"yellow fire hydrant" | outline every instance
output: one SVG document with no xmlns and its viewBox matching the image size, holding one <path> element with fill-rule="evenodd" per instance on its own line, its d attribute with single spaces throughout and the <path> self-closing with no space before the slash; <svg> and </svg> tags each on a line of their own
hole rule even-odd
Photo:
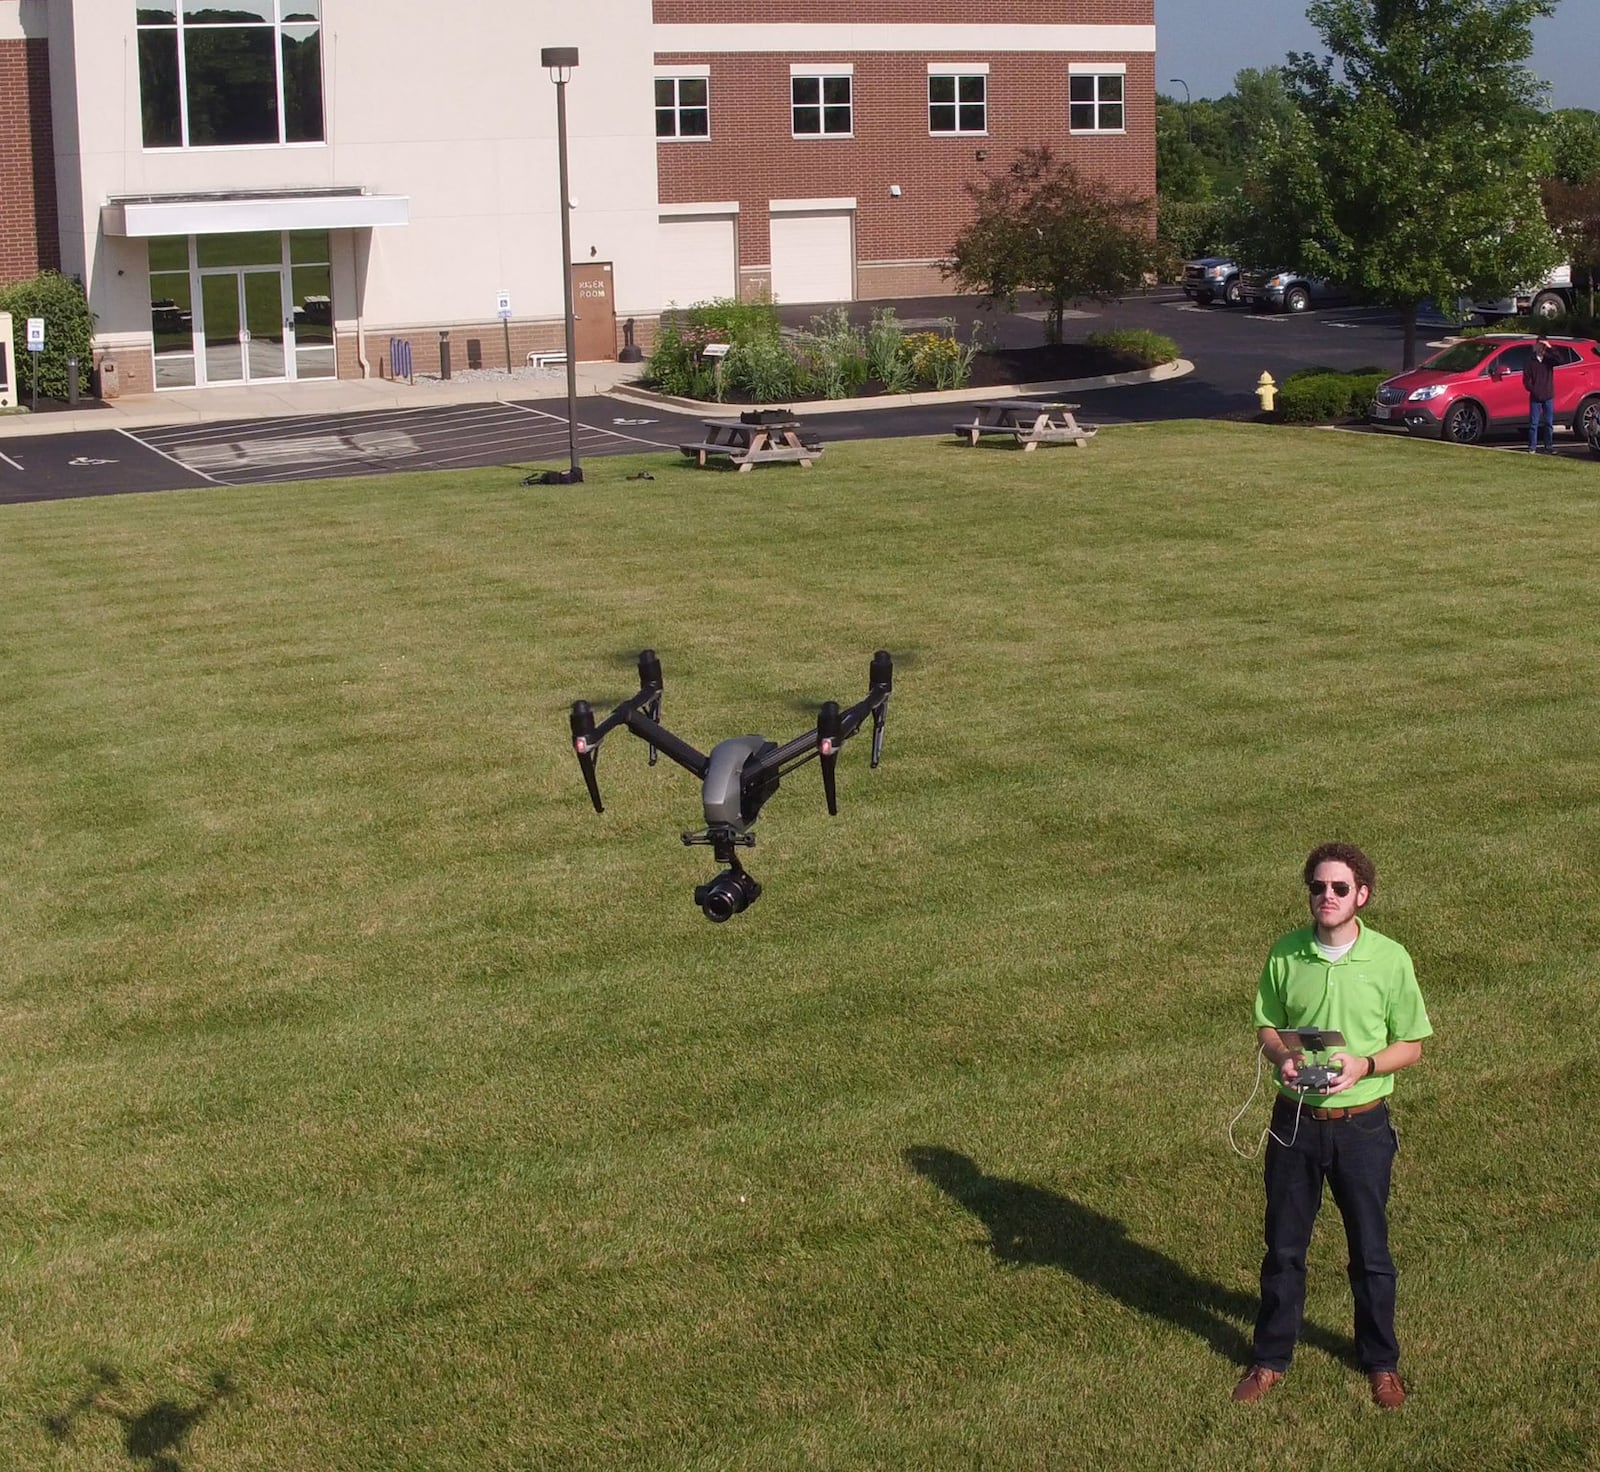
<svg viewBox="0 0 1600 1472">
<path fill-rule="evenodd" d="M 1256 392 L 1263 412 L 1271 413 L 1275 408 L 1276 384 L 1269 372 L 1263 371 L 1258 381 Z"/>
</svg>

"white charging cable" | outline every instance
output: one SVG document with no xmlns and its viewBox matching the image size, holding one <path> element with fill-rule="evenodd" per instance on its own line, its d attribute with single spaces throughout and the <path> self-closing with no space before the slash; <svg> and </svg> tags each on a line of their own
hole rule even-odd
<svg viewBox="0 0 1600 1472">
<path fill-rule="evenodd" d="M 1260 1090 L 1265 1056 L 1265 1044 L 1258 1047 L 1256 1075 L 1252 1091 L 1242 1107 L 1229 1122 L 1226 1136 L 1233 1151 L 1242 1158 L 1253 1159 L 1261 1153 L 1269 1136 L 1278 1143 L 1286 1147 L 1291 1146 L 1297 1138 L 1301 1112 L 1304 1106 L 1303 1096 L 1297 1098 L 1294 1130 L 1289 1140 L 1284 1140 L 1273 1132 L 1269 1121 L 1251 1150 L 1240 1149 L 1234 1134 L 1235 1127 L 1250 1108 Z"/>
</svg>

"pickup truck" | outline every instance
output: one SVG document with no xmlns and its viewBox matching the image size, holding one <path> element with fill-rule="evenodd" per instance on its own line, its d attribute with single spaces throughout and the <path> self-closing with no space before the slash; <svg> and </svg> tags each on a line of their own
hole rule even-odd
<svg viewBox="0 0 1600 1472">
<path fill-rule="evenodd" d="M 1225 257 L 1211 256 L 1184 262 L 1181 286 L 1185 295 L 1203 306 L 1219 298 L 1227 305 L 1236 305 L 1241 301 L 1240 268 L 1234 261 Z"/>
<path fill-rule="evenodd" d="M 1254 310 L 1274 309 L 1298 314 L 1314 306 L 1348 303 L 1350 297 L 1344 288 L 1300 272 L 1282 269 L 1245 272 L 1241 280 L 1242 295 L 1246 304 Z"/>
<path fill-rule="evenodd" d="M 1471 303 L 1463 313 L 1486 323 L 1503 318 L 1526 316 L 1548 322 L 1573 310 L 1577 302 L 1577 287 L 1569 262 L 1556 266 L 1539 284 L 1521 288 L 1511 296 L 1497 300 Z"/>
</svg>

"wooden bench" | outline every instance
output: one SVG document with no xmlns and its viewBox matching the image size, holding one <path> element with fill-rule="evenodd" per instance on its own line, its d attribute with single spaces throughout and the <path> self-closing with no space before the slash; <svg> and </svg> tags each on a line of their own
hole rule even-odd
<svg viewBox="0 0 1600 1472">
<path fill-rule="evenodd" d="M 970 446 L 976 446 L 984 435 L 1008 437 L 1028 451 L 1036 449 L 1038 445 L 1072 443 L 1085 448 L 1099 427 L 1079 425 L 1072 412 L 1078 405 L 1027 400 L 1002 400 L 976 404 L 974 420 L 953 425 L 955 433 L 965 438 Z"/>
<path fill-rule="evenodd" d="M 738 421 L 704 420 L 705 438 L 700 444 L 679 444 L 680 453 L 696 460 L 697 466 L 706 467 L 709 458 L 724 458 L 742 473 L 761 465 L 779 463 L 797 463 L 808 469 L 823 452 L 823 446 L 803 444 L 800 437 L 798 421 L 761 424 L 752 424 Z"/>
</svg>

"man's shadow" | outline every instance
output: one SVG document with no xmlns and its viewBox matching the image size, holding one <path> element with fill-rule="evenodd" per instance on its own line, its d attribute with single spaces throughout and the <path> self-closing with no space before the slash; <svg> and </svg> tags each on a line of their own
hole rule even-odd
<svg viewBox="0 0 1600 1472">
<path fill-rule="evenodd" d="M 213 1373 L 207 1390 L 190 1406 L 169 1400 L 159 1400 L 139 1410 L 120 1403 L 121 1376 L 112 1366 L 95 1365 L 89 1385 L 65 1410 L 45 1418 L 46 1431 L 58 1442 L 66 1442 L 73 1434 L 79 1421 L 92 1414 L 109 1415 L 122 1426 L 124 1450 L 131 1461 L 143 1464 L 151 1472 L 183 1472 L 179 1456 L 191 1430 L 216 1407 L 236 1394 L 236 1389 L 226 1371 Z"/>
<path fill-rule="evenodd" d="M 989 1233 L 988 1248 L 999 1261 L 1016 1266 L 1043 1266 L 1063 1271 L 1141 1314 L 1162 1319 L 1200 1338 L 1216 1353 L 1244 1366 L 1251 1362 L 1250 1336 L 1259 1307 L 1259 1298 L 1198 1277 L 1164 1254 L 1129 1238 L 1124 1224 L 1059 1194 L 1023 1183 L 985 1174 L 971 1158 L 944 1147 L 918 1145 L 903 1151 L 906 1163 L 978 1219 Z M 1355 1343 L 1350 1338 L 1307 1323 L 1302 1330 L 1301 1339 L 1353 1367 L 1357 1363 Z"/>
</svg>

